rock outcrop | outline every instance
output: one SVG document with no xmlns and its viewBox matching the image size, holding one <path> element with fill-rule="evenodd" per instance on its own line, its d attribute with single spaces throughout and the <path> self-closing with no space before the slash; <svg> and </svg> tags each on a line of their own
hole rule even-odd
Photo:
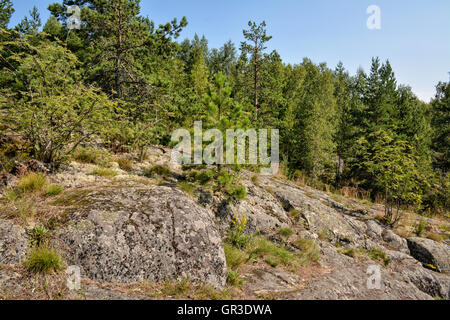
<svg viewBox="0 0 450 320">
<path fill-rule="evenodd" d="M 412 256 L 421 262 L 429 265 L 432 267 L 436 267 L 438 271 L 443 272 L 450 272 L 450 247 L 446 244 L 442 244 L 435 241 L 429 239 L 419 238 L 408 238 L 407 240 L 408 246 Z"/>
<path fill-rule="evenodd" d="M 274 244 L 281 244 L 295 254 L 300 254 L 303 249 L 296 244 L 296 240 L 313 241 L 321 260 L 312 262 L 307 266 L 275 267 L 263 259 L 255 264 L 247 264 L 239 272 L 245 283 L 242 289 L 247 298 L 311 299 L 417 299 L 450 298 L 450 250 L 448 244 L 420 238 L 404 238 L 375 219 L 378 209 L 353 203 L 349 204 L 338 197 L 284 180 L 243 171 L 240 182 L 247 188 L 246 200 L 232 202 L 226 201 L 220 193 L 199 186 L 189 194 L 177 188 L 183 174 L 175 166 L 169 178 L 147 179 L 142 174 L 150 164 L 170 165 L 170 150 L 152 148 L 149 155 L 150 163 L 136 165 L 130 173 L 116 169 L 118 174 L 113 180 L 92 175 L 93 166 L 73 162 L 65 171 L 50 175 L 51 180 L 69 189 L 55 199 L 51 209 L 58 211 L 57 219 L 48 224 L 52 235 L 50 245 L 59 251 L 68 265 L 80 266 L 83 279 L 83 296 L 88 299 L 148 299 L 143 290 L 121 292 L 110 289 L 125 284 L 128 289 L 134 284 L 159 283 L 186 279 L 223 289 L 228 276 L 223 241 L 229 231 L 231 219 L 244 214 L 248 217 L 247 233 L 259 232 Z M 27 251 L 28 241 L 26 230 L 0 214 L 0 298 L 4 289 L 14 296 L 23 294 L 22 285 L 27 278 L 20 270 Z M 368 269 L 375 265 L 380 269 L 381 285 L 377 290 L 367 287 Z M 285 229 L 285 236 L 280 231 L 281 227 Z"/>
<path fill-rule="evenodd" d="M 111 282 L 127 282 L 177 280 L 188 278 L 194 281 L 202 281 L 217 287 L 223 287 L 227 275 L 225 258 L 221 238 L 215 224 L 212 212 L 202 208 L 180 191 L 169 187 L 158 186 L 144 189 L 130 187 L 117 189 L 106 189 L 83 193 L 81 199 L 76 200 L 78 204 L 73 211 L 67 214 L 66 226 L 57 229 L 56 236 L 59 240 L 58 246 L 64 249 L 66 262 L 81 267 L 83 275 L 93 280 Z"/>
</svg>

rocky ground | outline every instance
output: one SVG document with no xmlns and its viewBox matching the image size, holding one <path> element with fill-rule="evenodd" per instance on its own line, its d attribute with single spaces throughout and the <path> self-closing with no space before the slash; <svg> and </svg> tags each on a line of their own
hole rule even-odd
<svg viewBox="0 0 450 320">
<path fill-rule="evenodd" d="M 180 187 L 182 173 L 179 168 L 170 164 L 170 150 L 152 148 L 146 161 L 123 171 L 116 162 L 109 166 L 113 176 L 93 174 L 97 165 L 73 162 L 61 172 L 50 175 L 52 183 L 64 186 L 64 192 L 53 197 L 29 196 L 33 206 L 32 215 L 24 220 L 18 203 L 8 203 L 4 187 L 0 210 L 0 299 L 166 299 L 177 298 L 212 299 L 449 299 L 450 289 L 449 221 L 445 218 L 426 218 L 427 235 L 439 235 L 439 241 L 413 236 L 413 228 L 420 218 L 407 212 L 399 227 L 393 230 L 378 221 L 383 207 L 366 201 L 347 198 L 301 186 L 280 177 L 262 176 L 246 171 L 241 172 L 241 182 L 247 189 L 246 200 L 229 203 L 219 194 L 200 188 L 189 190 Z M 312 257 L 301 251 L 317 250 L 317 258 L 296 262 L 275 263 L 255 251 L 237 265 L 231 266 L 224 243 L 233 219 L 245 214 L 248 219 L 247 234 L 257 234 L 282 250 L 280 255 Z M 66 285 L 67 274 L 63 271 L 43 275 L 30 273 L 23 264 L 30 246 L 29 232 L 35 225 L 45 225 L 51 234 L 50 245 L 62 255 L 66 266 L 81 267 L 82 285 L 80 290 L 70 291 Z M 143 169 L 156 164 L 171 166 L 171 174 L 149 178 L 143 176 Z M 381 280 L 379 289 L 368 288 L 369 272 L 374 265 L 380 269 Z M 230 271 L 238 275 L 239 281 L 226 283 Z M 14 177 L 8 177 L 9 188 L 14 186 Z M 311 244 L 303 248 L 302 243 Z"/>
</svg>

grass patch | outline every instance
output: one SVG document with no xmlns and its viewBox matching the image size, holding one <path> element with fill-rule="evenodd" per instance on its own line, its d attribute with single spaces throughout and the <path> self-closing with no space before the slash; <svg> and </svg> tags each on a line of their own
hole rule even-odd
<svg viewBox="0 0 450 320">
<path fill-rule="evenodd" d="M 49 185 L 45 190 L 44 195 L 48 197 L 53 196 L 54 196 L 58 195 L 64 191 L 64 187 L 63 187 L 59 185 Z"/>
<path fill-rule="evenodd" d="M 50 273 L 62 269 L 63 265 L 62 259 L 59 255 L 54 249 L 50 249 L 45 246 L 39 246 L 31 249 L 24 263 L 27 270 L 34 273 Z"/>
<path fill-rule="evenodd" d="M 157 175 L 162 177 L 166 177 L 171 175 L 172 174 L 171 170 L 167 166 L 159 165 L 155 165 L 155 166 L 147 168 L 144 169 L 144 176 L 149 177 L 147 178 L 152 178 Z"/>
<path fill-rule="evenodd" d="M 34 216 L 36 212 L 32 201 L 27 199 L 21 199 L 15 202 L 15 209 L 12 214 L 12 216 L 15 216 L 19 218 L 22 222 L 26 224 L 28 220 Z"/>
<path fill-rule="evenodd" d="M 250 259 L 259 258 L 263 259 L 272 266 L 282 264 L 286 266 L 293 266 L 298 262 L 299 258 L 295 253 L 290 251 L 283 246 L 279 246 L 267 239 L 261 236 L 257 237 L 254 237 L 249 245 L 248 253 Z"/>
<path fill-rule="evenodd" d="M 189 194 L 193 195 L 196 189 L 196 186 L 190 183 L 186 182 L 181 182 L 177 184 L 178 188 L 179 188 L 184 191 L 188 193 Z"/>
<path fill-rule="evenodd" d="M 314 240 L 306 239 L 298 239 L 296 242 L 297 246 L 301 249 L 301 252 L 299 256 L 300 258 L 300 264 L 304 266 L 311 263 L 316 262 L 320 259 L 320 251 L 315 241 Z"/>
<path fill-rule="evenodd" d="M 105 166 L 111 161 L 111 157 L 109 153 L 107 151 L 96 149 L 98 148 L 86 147 L 81 147 L 76 150 L 76 151 L 73 156 L 73 159 L 78 162 L 88 164 L 93 164 L 101 166 Z"/>
<path fill-rule="evenodd" d="M 46 176 L 40 173 L 31 173 L 19 179 L 17 186 L 17 190 L 20 192 L 25 193 L 36 193 L 41 192 L 48 183 L 48 180 Z"/>
<path fill-rule="evenodd" d="M 381 261 L 383 262 L 385 266 L 387 266 L 389 265 L 391 261 L 382 250 L 376 249 L 372 249 L 372 250 L 368 252 L 368 257 L 374 261 Z"/>
<path fill-rule="evenodd" d="M 224 248 L 227 266 L 232 269 L 236 269 L 237 268 L 248 260 L 249 256 L 246 252 L 237 248 L 231 244 L 227 242 L 224 243 Z"/>
<path fill-rule="evenodd" d="M 18 190 L 14 189 L 7 189 L 4 194 L 5 200 L 9 203 L 17 201 L 22 196 L 20 192 Z"/>
<path fill-rule="evenodd" d="M 259 186 L 259 176 L 257 175 L 253 175 L 251 178 L 251 180 L 255 186 Z"/>
<path fill-rule="evenodd" d="M 118 174 L 118 172 L 117 171 L 113 169 L 103 168 L 97 167 L 90 173 L 93 175 L 99 176 L 107 178 L 111 178 L 117 176 Z"/>
<path fill-rule="evenodd" d="M 124 156 L 116 158 L 116 161 L 121 169 L 128 172 L 132 170 L 133 168 L 133 163 L 132 159 L 129 158 L 125 156 Z"/>
<path fill-rule="evenodd" d="M 338 252 L 347 256 L 354 258 L 357 256 L 357 253 L 355 249 L 353 248 L 342 248 L 338 250 Z"/>
<path fill-rule="evenodd" d="M 450 233 L 450 225 L 441 224 L 443 225 L 439 225 L 439 229 L 444 232 Z"/>
<path fill-rule="evenodd" d="M 430 233 L 426 235 L 426 238 L 430 239 L 437 242 L 442 242 L 448 238 L 448 237 L 445 236 L 437 233 Z"/>
<path fill-rule="evenodd" d="M 146 283 L 142 284 L 142 288 L 149 297 L 158 298 L 168 298 L 181 299 L 204 300 L 224 300 L 229 299 L 229 295 L 226 290 L 220 291 L 208 285 L 202 284 L 195 284 L 188 279 L 185 279 L 180 281 L 174 282 L 167 281 L 162 284 L 157 285 Z"/>
<path fill-rule="evenodd" d="M 294 234 L 292 233 L 294 233 L 292 229 L 288 228 L 281 228 L 280 230 L 279 228 L 278 234 L 284 237 L 288 238 Z"/>
</svg>

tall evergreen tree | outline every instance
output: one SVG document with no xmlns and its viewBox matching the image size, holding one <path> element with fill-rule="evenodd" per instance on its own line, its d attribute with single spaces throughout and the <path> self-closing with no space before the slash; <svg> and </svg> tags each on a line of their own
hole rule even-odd
<svg viewBox="0 0 450 320">
<path fill-rule="evenodd" d="M 24 17 L 21 21 L 15 28 L 18 31 L 24 34 L 29 34 L 27 35 L 36 34 L 41 26 L 41 22 L 40 15 L 36 6 L 34 6 L 32 10 L 29 13 L 30 17 Z"/>
<path fill-rule="evenodd" d="M 15 10 L 14 9 L 11 0 L 0 0 L 0 26 L 1 28 L 5 28 L 7 27 L 11 17 Z"/>
<path fill-rule="evenodd" d="M 267 35 L 266 26 L 265 20 L 258 25 L 254 22 L 249 21 L 248 26 L 251 28 L 248 30 L 243 30 L 243 34 L 245 38 L 248 42 L 241 42 L 241 49 L 242 51 L 251 55 L 251 64 L 253 83 L 253 104 L 255 112 L 256 117 L 258 117 L 258 111 L 259 105 L 258 101 L 259 87 L 259 75 L 261 67 L 262 60 L 262 56 L 266 48 L 265 44 L 273 38 Z"/>
</svg>

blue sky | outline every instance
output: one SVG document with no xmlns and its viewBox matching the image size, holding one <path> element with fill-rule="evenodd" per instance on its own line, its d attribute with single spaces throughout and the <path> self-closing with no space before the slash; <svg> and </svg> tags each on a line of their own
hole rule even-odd
<svg viewBox="0 0 450 320">
<path fill-rule="evenodd" d="M 206 36 L 211 47 L 219 47 L 231 39 L 238 47 L 243 38 L 241 29 L 246 28 L 248 20 L 260 21 L 265 20 L 268 26 L 268 33 L 274 37 L 268 44 L 268 50 L 276 49 L 286 63 L 300 63 L 305 56 L 318 63 L 325 62 L 333 69 L 340 60 L 353 75 L 358 67 L 369 69 L 371 57 L 378 56 L 383 60 L 389 59 L 394 69 L 399 83 L 409 85 L 422 100 L 427 101 L 435 95 L 435 85 L 440 81 L 449 81 L 450 63 L 450 0 L 368 0 L 210 0 L 141 0 L 142 15 L 148 16 L 158 24 L 168 22 L 174 17 L 186 16 L 189 24 L 182 34 L 181 39 L 193 37 L 195 33 Z M 35 3 L 39 9 L 44 23 L 48 17 L 47 5 L 58 0 L 12 0 L 16 11 L 10 23 L 14 25 L 24 17 Z M 378 5 L 381 10 L 381 30 L 370 30 L 365 26 L 369 15 L 365 13 L 368 5 Z"/>
</svg>

